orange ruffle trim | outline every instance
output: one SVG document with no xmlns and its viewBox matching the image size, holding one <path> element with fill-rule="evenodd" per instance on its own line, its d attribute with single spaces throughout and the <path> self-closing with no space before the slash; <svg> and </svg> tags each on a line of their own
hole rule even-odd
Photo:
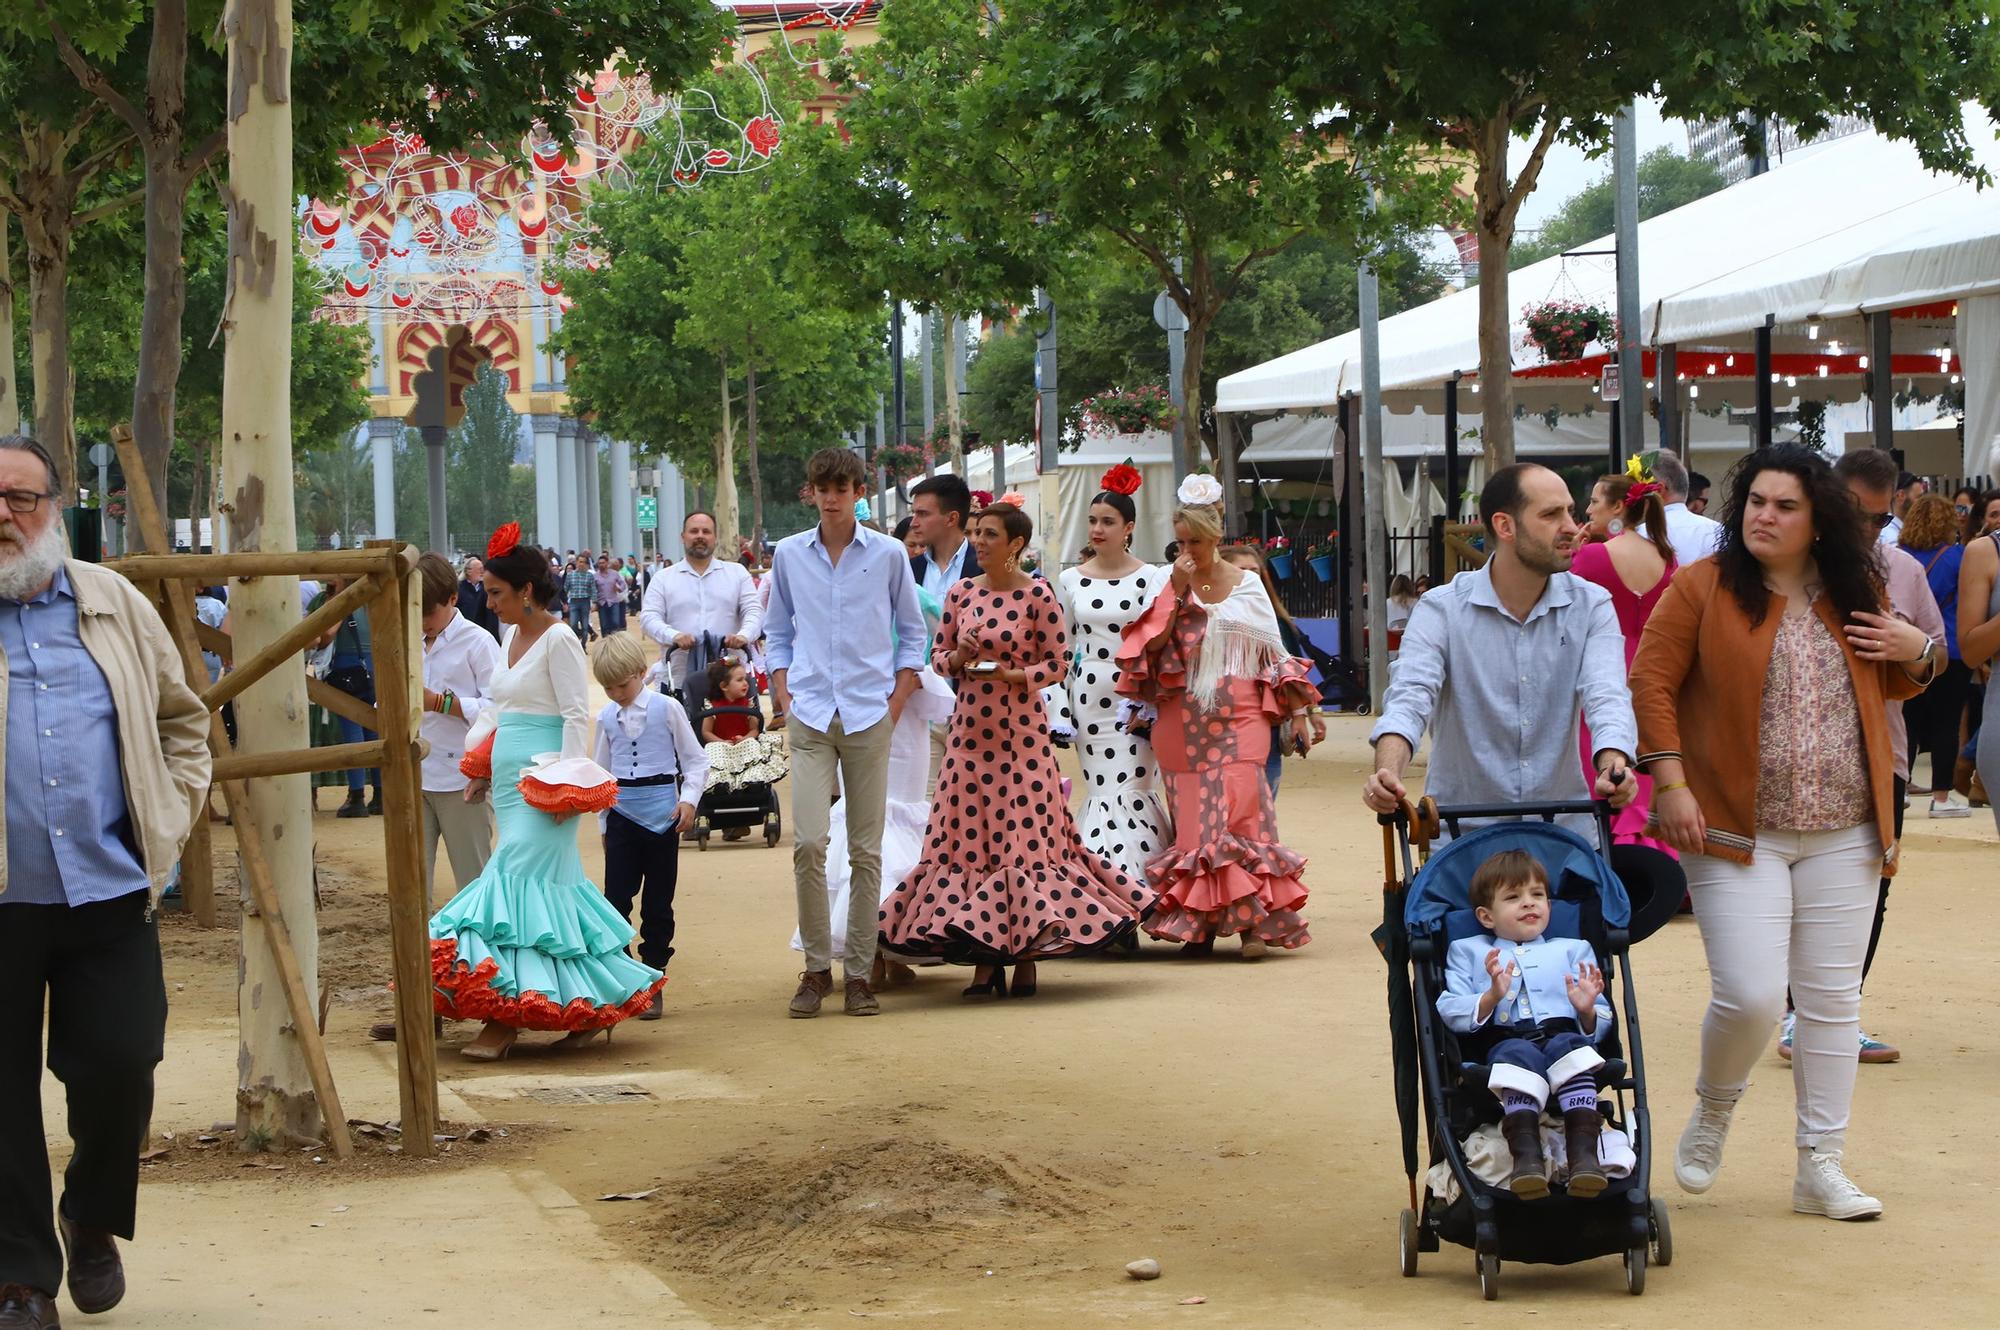
<svg viewBox="0 0 2000 1330">
<path fill-rule="evenodd" d="M 644 1013 L 667 980 L 663 977 L 616 1006 L 596 1006 L 579 997 L 561 1008 L 540 992 L 526 991 L 511 997 L 494 990 L 491 983 L 498 971 L 497 963 L 489 957 L 475 969 L 458 964 L 455 939 L 433 939 L 431 943 L 435 1011 L 450 1019 L 498 1021 L 517 1028 L 567 1032 L 600 1029 Z"/>
<path fill-rule="evenodd" d="M 497 736 L 497 729 L 477 747 L 469 750 L 462 757 L 458 766 L 462 774 L 472 780 L 491 780 L 491 760 L 494 741 Z"/>
<path fill-rule="evenodd" d="M 614 782 L 587 788 L 570 785 L 551 785 L 529 777 L 522 777 L 517 786 L 529 806 L 549 814 L 602 812 L 612 808 L 617 803 L 617 787 Z"/>
</svg>

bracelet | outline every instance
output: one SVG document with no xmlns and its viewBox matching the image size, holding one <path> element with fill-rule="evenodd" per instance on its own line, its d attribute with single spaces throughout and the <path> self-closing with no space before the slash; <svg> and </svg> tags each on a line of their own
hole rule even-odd
<svg viewBox="0 0 2000 1330">
<path fill-rule="evenodd" d="M 1689 782 L 1685 781 L 1656 785 L 1654 793 L 1661 793 L 1690 788 Z"/>
</svg>

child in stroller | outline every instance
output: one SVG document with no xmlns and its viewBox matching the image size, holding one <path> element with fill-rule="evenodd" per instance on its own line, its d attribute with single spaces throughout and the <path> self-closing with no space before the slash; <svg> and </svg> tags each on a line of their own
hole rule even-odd
<svg viewBox="0 0 2000 1330">
<path fill-rule="evenodd" d="M 1541 1115 L 1552 1096 L 1559 1106 L 1569 1161 L 1568 1193 L 1575 1198 L 1596 1196 L 1607 1182 L 1597 1156 L 1601 1126 L 1595 1072 L 1604 1063 L 1594 1044 L 1615 1019 L 1604 996 L 1604 979 L 1590 944 L 1580 939 L 1545 936 L 1552 911 L 1547 873 L 1534 857 L 1516 848 L 1488 856 L 1473 876 L 1468 895 L 1485 933 L 1452 941 L 1446 960 L 1446 990 L 1437 998 L 1437 1010 L 1470 1056 L 1483 1049 L 1489 1069 L 1488 1088 L 1502 1101 L 1502 1131 L 1513 1159 L 1508 1188 L 1522 1199 L 1538 1199 L 1549 1194 L 1540 1136 Z"/>
</svg>

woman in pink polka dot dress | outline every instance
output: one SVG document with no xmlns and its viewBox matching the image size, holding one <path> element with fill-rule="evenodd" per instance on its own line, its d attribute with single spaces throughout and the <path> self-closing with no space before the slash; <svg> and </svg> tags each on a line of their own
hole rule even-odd
<svg viewBox="0 0 2000 1330">
<path fill-rule="evenodd" d="M 1171 805 L 1175 844 L 1148 864 L 1147 878 L 1161 899 L 1146 928 L 1154 936 L 1183 943 L 1186 954 L 1208 955 L 1216 938 L 1240 934 L 1245 958 L 1261 956 L 1271 946 L 1294 949 L 1311 940 L 1299 912 L 1308 894 L 1300 878 L 1305 860 L 1278 842 L 1272 799 L 1263 775 L 1274 727 L 1302 751 L 1311 745 L 1310 710 L 1319 700 L 1304 663 L 1286 652 L 1262 581 L 1216 558 L 1221 531 L 1220 486 L 1208 476 L 1190 476 L 1183 486 L 1174 525 L 1181 548 L 1171 583 L 1143 617 L 1126 629 L 1118 660 L 1120 693 L 1154 703 L 1159 712 L 1152 739 Z"/>
<path fill-rule="evenodd" d="M 1035 961 L 1100 949 L 1129 936 L 1154 900 L 1153 892 L 1084 847 L 1063 795 L 1039 691 L 1064 677 L 1069 643 L 1061 610 L 1049 585 L 1018 569 L 1018 559 L 1033 530 L 1020 508 L 1000 502 L 977 514 L 970 535 L 985 575 L 955 584 L 947 595 L 933 659 L 937 671 L 960 682 L 946 754 L 932 806 L 921 859 L 883 904 L 879 945 L 893 957 L 977 965 L 968 997 L 1008 996 L 1005 967 L 1013 965 L 1012 997 L 1036 992 Z"/>
</svg>

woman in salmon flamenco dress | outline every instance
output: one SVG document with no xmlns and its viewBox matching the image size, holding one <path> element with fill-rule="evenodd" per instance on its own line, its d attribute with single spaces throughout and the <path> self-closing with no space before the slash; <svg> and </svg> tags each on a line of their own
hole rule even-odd
<svg viewBox="0 0 2000 1330">
<path fill-rule="evenodd" d="M 1288 654 L 1262 580 L 1219 559 L 1221 486 L 1212 477 L 1195 474 L 1182 483 L 1174 526 L 1180 549 L 1168 587 L 1140 619 L 1126 629 L 1118 659 L 1120 692 L 1159 709 L 1151 738 L 1169 800 L 1175 842 L 1147 866 L 1148 883 L 1160 897 L 1146 928 L 1154 937 L 1182 942 L 1184 955 L 1208 955 L 1218 937 L 1240 935 L 1245 959 L 1263 956 L 1271 946 L 1293 950 L 1311 940 L 1300 912 L 1308 894 L 1300 878 L 1305 861 L 1278 841 L 1273 801 L 1264 774 L 1274 729 L 1304 752 L 1312 743 L 1310 716 L 1319 699 L 1304 662 Z"/>
</svg>

